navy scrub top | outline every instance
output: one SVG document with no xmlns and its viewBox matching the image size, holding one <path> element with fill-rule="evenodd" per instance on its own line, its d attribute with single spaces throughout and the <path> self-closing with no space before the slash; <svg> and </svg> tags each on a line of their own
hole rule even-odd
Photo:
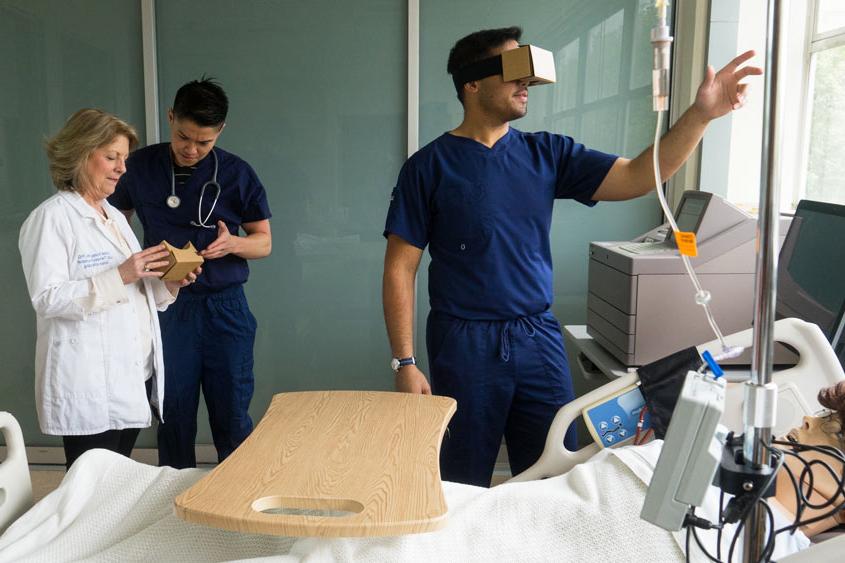
<svg viewBox="0 0 845 563">
<path fill-rule="evenodd" d="M 224 220 L 232 236 L 237 236 L 239 227 L 244 223 L 253 222 L 270 218 L 271 214 L 264 188 L 253 169 L 239 157 L 219 148 L 214 148 L 219 161 L 217 179 L 222 191 L 207 224 L 216 226 L 212 229 L 192 226 L 191 221 L 198 222 L 198 206 L 202 185 L 213 178 L 214 160 L 210 153 L 199 162 L 185 185 L 176 185 L 176 194 L 181 200 L 180 206 L 172 210 L 165 202 L 171 194 L 171 159 L 169 143 L 161 143 L 134 151 L 127 162 L 127 170 L 119 182 L 114 194 L 108 198 L 110 203 L 121 210 L 135 210 L 143 226 L 145 248 L 166 241 L 181 248 L 190 240 L 198 251 L 204 249 L 217 238 L 217 220 Z M 206 261 L 203 265 L 203 273 L 194 284 L 182 289 L 198 293 L 214 292 L 246 282 L 249 272 L 248 261 L 230 253 L 222 258 Z M 204 219 L 214 200 L 216 189 L 209 186 L 205 191 L 202 214 Z"/>
<path fill-rule="evenodd" d="M 554 198 L 572 198 L 586 205 L 595 205 L 591 198 L 618 157 L 589 149 L 567 137 L 544 132 L 527 134 L 511 128 L 491 149 L 471 139 L 446 133 L 414 154 L 403 166 L 391 199 L 384 235 L 394 234 L 422 250 L 428 244 L 431 257 L 429 269 L 429 296 L 432 310 L 468 320 L 503 320 L 536 314 L 548 310 L 554 300 L 550 232 Z"/>
</svg>

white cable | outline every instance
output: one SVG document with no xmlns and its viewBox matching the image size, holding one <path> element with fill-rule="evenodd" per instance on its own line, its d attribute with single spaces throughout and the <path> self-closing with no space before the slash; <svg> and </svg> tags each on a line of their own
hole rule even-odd
<svg viewBox="0 0 845 563">
<path fill-rule="evenodd" d="M 666 201 L 662 188 L 662 179 L 659 163 L 659 146 L 664 114 L 669 108 L 671 54 L 671 45 L 673 41 L 667 21 L 668 0 L 656 0 L 657 24 L 651 31 L 651 42 L 653 50 L 652 90 L 653 108 L 657 113 L 657 120 L 653 150 L 653 165 L 656 191 L 660 204 L 675 237 L 680 230 Z M 739 354 L 743 348 L 736 349 L 728 347 L 711 311 L 709 305 L 711 294 L 702 287 L 687 255 L 680 252 L 680 257 L 687 273 L 695 289 L 695 301 L 704 308 L 709 325 L 722 345 L 722 356 L 732 357 Z"/>
<path fill-rule="evenodd" d="M 663 193 L 659 160 L 659 152 L 660 134 L 662 127 L 664 111 L 658 111 L 653 150 L 653 163 L 656 192 L 662 209 L 674 234 L 680 231 Z M 695 298 L 697 303 L 704 308 L 709 325 L 720 342 L 724 351 L 729 349 L 716 322 L 709 305 L 711 294 L 702 287 L 687 255 L 680 254 L 684 267 L 696 290 Z"/>
</svg>

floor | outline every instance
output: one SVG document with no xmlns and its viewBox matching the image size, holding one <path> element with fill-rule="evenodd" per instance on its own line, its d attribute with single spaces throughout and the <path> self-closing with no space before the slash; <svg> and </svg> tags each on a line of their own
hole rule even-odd
<svg viewBox="0 0 845 563">
<path fill-rule="evenodd" d="M 32 484 L 34 502 L 37 502 L 55 489 L 59 485 L 65 474 L 65 470 L 64 466 L 54 465 L 30 465 L 30 473 Z"/>
<path fill-rule="evenodd" d="M 63 454 L 59 448 L 51 448 L 56 451 L 46 452 L 48 448 L 43 451 L 28 451 L 30 462 L 30 473 L 32 484 L 34 501 L 36 502 L 57 488 L 66 473 L 64 463 L 54 463 L 54 460 L 64 459 Z M 217 456 L 212 445 L 199 445 L 197 449 L 197 459 L 200 467 L 213 468 Z M 132 453 L 132 460 L 152 465 L 157 465 L 157 450 L 149 448 L 135 448 Z M 33 457 L 38 462 L 32 463 Z M 0 453 L 0 462 L 3 457 Z"/>
</svg>

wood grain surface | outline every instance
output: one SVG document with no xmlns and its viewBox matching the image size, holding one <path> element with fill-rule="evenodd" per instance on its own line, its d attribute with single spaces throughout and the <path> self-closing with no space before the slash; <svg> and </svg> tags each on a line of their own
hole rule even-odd
<svg viewBox="0 0 845 563">
<path fill-rule="evenodd" d="M 442 490 L 439 468 L 440 445 L 448 422 L 457 407 L 453 398 L 370 391 L 324 391 L 275 394 L 265 415 L 246 441 L 224 462 L 175 499 L 175 514 L 186 521 L 240 532 L 295 536 L 384 536 L 433 531 L 445 525 L 447 508 Z"/>
</svg>

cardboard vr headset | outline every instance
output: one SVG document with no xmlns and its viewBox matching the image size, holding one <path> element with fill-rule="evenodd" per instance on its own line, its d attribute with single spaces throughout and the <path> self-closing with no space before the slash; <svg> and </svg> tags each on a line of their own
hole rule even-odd
<svg viewBox="0 0 845 563">
<path fill-rule="evenodd" d="M 167 281 L 180 281 L 204 262 L 203 257 L 199 255 L 191 242 L 189 242 L 181 249 L 176 247 L 165 241 L 162 242 L 169 254 L 165 259 L 168 263 L 168 265 L 158 268 L 154 271 L 162 272 L 163 276 L 159 279 Z"/>
<path fill-rule="evenodd" d="M 515 49 L 504 51 L 500 54 L 476 62 L 466 66 L 453 74 L 453 81 L 458 92 L 465 83 L 495 75 L 501 74 L 505 82 L 516 80 L 526 80 L 529 86 L 552 83 L 556 81 L 554 58 L 551 52 L 532 45 L 524 45 Z"/>
</svg>

